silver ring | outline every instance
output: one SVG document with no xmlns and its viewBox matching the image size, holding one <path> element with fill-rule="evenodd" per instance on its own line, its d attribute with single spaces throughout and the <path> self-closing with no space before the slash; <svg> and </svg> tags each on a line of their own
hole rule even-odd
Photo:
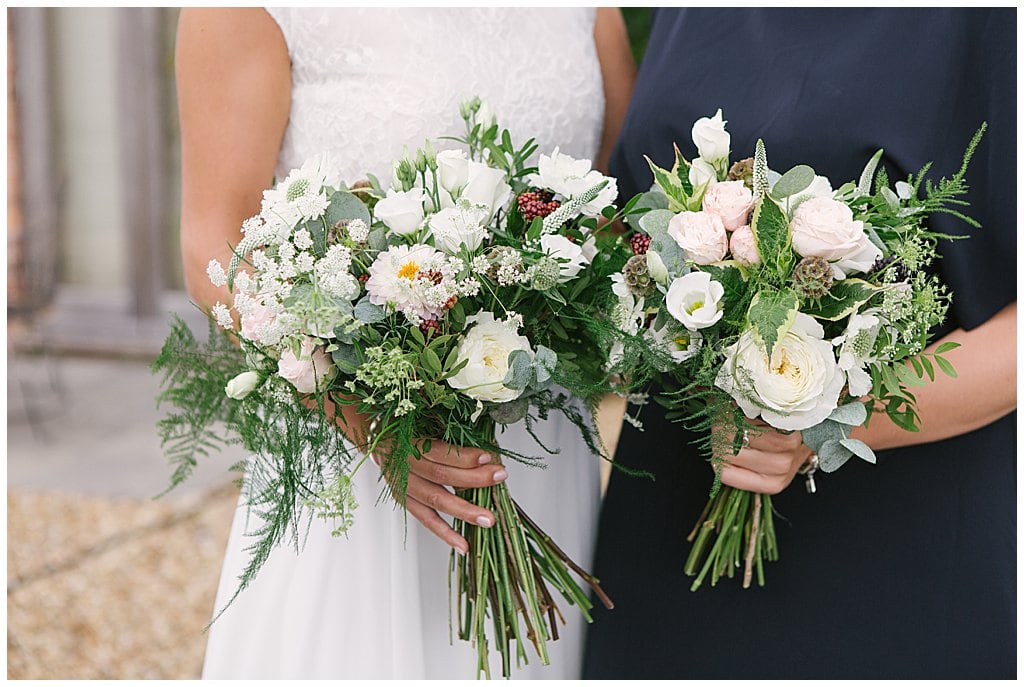
<svg viewBox="0 0 1024 687">
<path fill-rule="evenodd" d="M 743 449 L 749 447 L 750 441 L 748 430 L 744 429 L 742 439 L 741 445 Z"/>
</svg>

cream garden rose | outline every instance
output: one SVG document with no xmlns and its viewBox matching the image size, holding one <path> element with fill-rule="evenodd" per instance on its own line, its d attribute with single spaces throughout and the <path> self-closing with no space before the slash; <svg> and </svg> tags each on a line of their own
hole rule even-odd
<svg viewBox="0 0 1024 687">
<path fill-rule="evenodd" d="M 725 349 L 726 359 L 716 378 L 716 385 L 730 394 L 748 418 L 760 417 L 771 426 L 783 430 L 803 430 L 818 424 L 827 418 L 837 406 L 840 393 L 847 378 L 838 364 L 830 341 L 825 340 L 823 327 L 807 314 L 797 313 L 793 325 L 776 343 L 770 361 L 752 329 L 744 330 L 738 341 Z"/>
<path fill-rule="evenodd" d="M 853 272 L 866 272 L 882 254 L 881 250 L 871 242 L 866 233 L 863 222 L 854 219 L 851 209 L 843 203 L 827 197 L 817 197 L 803 202 L 794 212 L 791 224 L 794 251 L 804 257 L 820 257 L 830 262 L 835 278 L 840 279 Z"/>
<path fill-rule="evenodd" d="M 329 354 L 325 352 L 324 348 L 318 345 L 316 339 L 306 337 L 300 347 L 300 353 L 297 357 L 290 348 L 285 349 L 278 363 L 278 374 L 293 385 L 301 393 L 310 394 L 321 388 L 333 377 L 336 370 Z"/>
<path fill-rule="evenodd" d="M 514 350 L 525 350 L 532 359 L 534 352 L 528 339 L 518 333 L 519 322 L 514 317 L 504 321 L 495 319 L 493 313 L 484 311 L 467 318 L 467 324 L 472 325 L 463 337 L 458 348 L 458 361 L 469 361 L 458 373 L 446 380 L 451 387 L 474 399 L 491 402 L 500 403 L 514 400 L 522 394 L 522 390 L 509 389 L 502 383 L 509 371 L 508 358 Z"/>
<path fill-rule="evenodd" d="M 724 294 L 724 287 L 720 282 L 713 280 L 709 274 L 704 272 L 691 272 L 674 280 L 670 286 L 665 298 L 665 304 L 668 311 L 674 318 L 690 330 L 702 329 L 714 325 L 722 318 L 721 300 Z"/>
<path fill-rule="evenodd" d="M 717 215 L 704 212 L 694 212 L 684 211 L 674 216 L 670 221 L 668 227 L 668 234 L 683 250 L 687 258 L 700 265 L 705 265 L 723 260 L 728 250 L 728 236 L 723 223 Z"/>
<path fill-rule="evenodd" d="M 727 231 L 733 231 L 748 224 L 749 217 L 755 203 L 752 191 L 741 181 L 724 181 L 716 184 L 707 190 L 703 198 L 702 204 L 703 210 L 707 213 L 718 216 Z"/>
</svg>

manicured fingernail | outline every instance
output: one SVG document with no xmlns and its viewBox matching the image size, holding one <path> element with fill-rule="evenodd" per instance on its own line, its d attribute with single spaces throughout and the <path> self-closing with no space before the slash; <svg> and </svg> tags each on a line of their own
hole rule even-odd
<svg viewBox="0 0 1024 687">
<path fill-rule="evenodd" d="M 497 470 L 493 475 L 493 481 L 496 483 L 503 481 L 507 478 L 507 474 L 505 470 Z"/>
<path fill-rule="evenodd" d="M 489 454 L 484 453 L 479 456 L 478 462 L 481 465 L 487 464 L 491 462 L 492 458 Z"/>
<path fill-rule="evenodd" d="M 477 524 L 482 527 L 489 527 L 493 525 L 491 519 L 486 516 L 479 516 L 475 519 Z"/>
</svg>

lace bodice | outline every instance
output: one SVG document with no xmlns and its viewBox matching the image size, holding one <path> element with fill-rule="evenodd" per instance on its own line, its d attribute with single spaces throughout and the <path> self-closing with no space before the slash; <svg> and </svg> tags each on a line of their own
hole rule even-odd
<svg viewBox="0 0 1024 687">
<path fill-rule="evenodd" d="M 421 147 L 427 138 L 465 133 L 457 108 L 462 98 L 478 95 L 492 106 L 500 124 L 509 129 L 517 146 L 533 135 L 544 154 L 558 146 L 569 155 L 594 159 L 600 140 L 604 106 L 602 82 L 593 36 L 594 8 L 405 8 L 399 9 L 273 8 L 268 10 L 281 28 L 291 57 L 293 90 L 290 115 L 276 170 L 278 179 L 310 157 L 326 150 L 340 167 L 344 181 L 351 183 L 372 172 L 385 183 L 390 177 L 390 162 L 409 148 Z M 453 148 L 454 142 L 434 141 L 437 149 Z"/>
</svg>

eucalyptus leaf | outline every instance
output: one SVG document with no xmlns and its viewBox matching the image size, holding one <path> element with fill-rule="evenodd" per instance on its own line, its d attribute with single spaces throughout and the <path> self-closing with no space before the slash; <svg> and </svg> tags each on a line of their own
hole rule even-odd
<svg viewBox="0 0 1024 687">
<path fill-rule="evenodd" d="M 525 398 L 520 398 L 504 403 L 492 405 L 489 409 L 489 415 L 498 424 L 508 425 L 516 423 L 522 420 L 528 412 L 529 404 Z"/>
<path fill-rule="evenodd" d="M 508 371 L 502 383 L 506 388 L 517 390 L 522 390 L 528 387 L 534 375 L 532 361 L 529 355 L 525 350 L 517 349 L 510 353 L 508 359 Z"/>
<path fill-rule="evenodd" d="M 384 251 L 387 247 L 387 235 L 385 229 L 378 228 L 371 231 L 369 234 L 367 242 L 371 250 L 378 251 Z"/>
<path fill-rule="evenodd" d="M 850 426 L 860 426 L 867 420 L 867 411 L 865 406 L 862 402 L 856 401 L 837 407 L 829 416 L 828 420 Z"/>
<path fill-rule="evenodd" d="M 538 387 L 545 385 L 551 380 L 551 373 L 557 364 L 557 354 L 552 350 L 542 345 L 538 345 L 535 357 L 533 363 L 536 375 L 536 383 Z"/>
<path fill-rule="evenodd" d="M 845 438 L 840 441 L 841 444 L 855 455 L 868 462 L 874 464 L 876 463 L 876 457 L 872 449 L 866 444 L 860 440 L 849 438 Z"/>
<path fill-rule="evenodd" d="M 815 174 L 814 169 L 806 165 L 797 165 L 785 173 L 775 184 L 771 190 L 771 195 L 777 199 L 781 199 L 795 196 L 809 187 L 814 182 Z"/>
<path fill-rule="evenodd" d="M 843 465 L 854 455 L 852 451 L 837 440 L 826 441 L 817 452 L 819 460 L 819 467 L 823 472 L 828 473 L 836 471 Z"/>
<path fill-rule="evenodd" d="M 818 454 L 823 445 L 830 441 L 839 441 L 847 437 L 847 433 L 844 429 L 843 425 L 828 419 L 827 419 L 818 424 L 801 431 L 802 438 L 805 444 Z"/>
<path fill-rule="evenodd" d="M 359 320 L 366 324 L 375 324 L 384 320 L 386 316 L 385 311 L 379 306 L 370 302 L 366 297 L 357 303 L 354 309 L 354 316 Z"/>
<path fill-rule="evenodd" d="M 371 223 L 370 211 L 361 200 L 353 194 L 347 191 L 338 191 L 331 195 L 326 215 L 326 220 L 328 227 L 340 221 L 360 219 L 369 227 Z"/>
<path fill-rule="evenodd" d="M 686 258 L 684 252 L 672 237 L 668 235 L 668 227 L 671 220 L 676 214 L 668 210 L 652 210 L 641 217 L 639 223 L 640 229 L 651 237 L 650 249 L 654 250 L 660 257 L 665 266 L 672 275 L 678 275 L 685 274 L 687 270 L 685 262 Z"/>
<path fill-rule="evenodd" d="M 333 361 L 344 374 L 355 374 L 360 364 L 354 345 L 343 343 L 337 346 L 339 347 L 331 353 Z"/>
</svg>

